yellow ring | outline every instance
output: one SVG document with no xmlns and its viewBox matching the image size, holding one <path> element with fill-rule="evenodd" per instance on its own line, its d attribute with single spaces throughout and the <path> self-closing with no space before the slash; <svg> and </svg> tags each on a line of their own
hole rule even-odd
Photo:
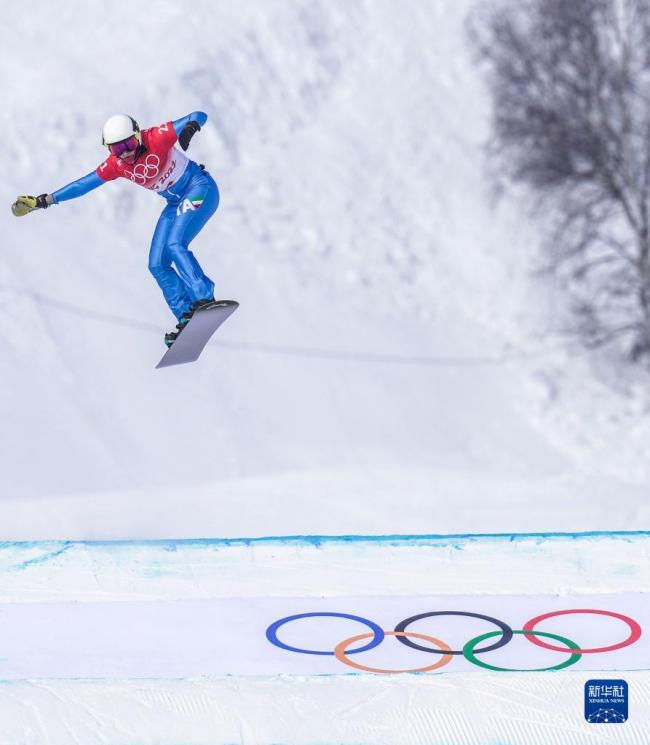
<svg viewBox="0 0 650 745">
<path fill-rule="evenodd" d="M 448 664 L 453 658 L 453 654 L 447 654 L 443 655 L 434 663 L 421 668 L 393 670 L 368 667 L 349 659 L 345 653 L 346 649 L 352 644 L 358 641 L 369 638 L 374 636 L 374 633 L 366 633 L 351 637 L 343 641 L 336 646 L 334 653 L 337 659 L 347 665 L 363 671 L 377 673 L 415 673 L 426 672 L 438 669 Z M 385 631 L 384 634 L 389 636 L 408 637 L 412 637 L 431 642 L 441 649 L 447 651 L 451 651 L 451 649 L 447 644 L 436 638 L 421 633 L 409 632 Z"/>
</svg>

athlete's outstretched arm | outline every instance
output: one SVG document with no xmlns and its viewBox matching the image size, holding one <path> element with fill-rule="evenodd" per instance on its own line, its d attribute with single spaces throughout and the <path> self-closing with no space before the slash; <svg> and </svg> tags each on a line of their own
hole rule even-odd
<svg viewBox="0 0 650 745">
<path fill-rule="evenodd" d="M 15 216 L 23 216 L 37 209 L 44 209 L 54 204 L 81 196 L 96 188 L 105 182 L 95 171 L 65 186 L 51 194 L 44 193 L 36 197 L 27 195 L 20 195 L 12 205 L 12 211 Z"/>
<path fill-rule="evenodd" d="M 188 147 L 191 139 L 196 132 L 201 130 L 201 128 L 206 122 L 208 118 L 206 112 L 196 111 L 188 115 L 172 122 L 175 134 L 178 138 L 179 143 L 184 152 Z"/>
<path fill-rule="evenodd" d="M 82 196 L 107 182 L 99 176 L 96 171 L 94 171 L 74 181 L 51 194 L 51 203 L 55 204 Z"/>
<path fill-rule="evenodd" d="M 205 112 L 195 111 L 182 118 L 173 121 L 173 127 L 178 138 L 189 122 L 195 122 L 199 125 L 199 129 L 207 122 L 208 116 Z"/>
</svg>

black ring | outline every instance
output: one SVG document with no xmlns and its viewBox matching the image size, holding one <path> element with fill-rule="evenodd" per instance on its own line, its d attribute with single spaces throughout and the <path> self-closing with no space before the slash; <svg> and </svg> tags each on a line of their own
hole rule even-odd
<svg viewBox="0 0 650 745">
<path fill-rule="evenodd" d="M 498 619 L 481 614 L 461 611 L 437 611 L 433 612 L 428 612 L 412 616 L 400 622 L 395 628 L 395 632 L 403 633 L 410 624 L 419 620 L 430 617 L 448 615 L 473 617 L 485 620 L 494 624 L 500 628 L 503 634 L 500 640 L 491 645 L 475 650 L 475 653 L 485 652 L 495 650 L 508 644 L 511 640 L 513 636 L 513 631 L 511 627 Z M 420 645 L 403 636 L 395 637 L 403 644 L 419 651 L 441 654 L 449 654 L 462 655 L 464 650 L 445 650 L 426 647 Z"/>
</svg>

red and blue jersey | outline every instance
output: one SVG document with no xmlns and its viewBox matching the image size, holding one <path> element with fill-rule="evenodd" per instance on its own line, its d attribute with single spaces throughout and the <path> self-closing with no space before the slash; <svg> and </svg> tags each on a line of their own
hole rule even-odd
<svg viewBox="0 0 650 745">
<path fill-rule="evenodd" d="M 160 194 L 167 199 L 178 199 L 184 184 L 189 179 L 191 167 L 188 171 L 188 165 L 192 163 L 182 151 L 174 147 L 179 135 L 188 122 L 195 121 L 201 126 L 207 121 L 208 116 L 204 112 L 196 111 L 180 119 L 167 122 L 159 126 L 146 129 L 141 132 L 141 139 L 144 150 L 135 163 L 130 164 L 116 156 L 111 155 L 94 171 L 76 180 L 52 193 L 54 204 L 79 197 L 109 181 L 119 178 L 124 178 L 136 184 Z"/>
<path fill-rule="evenodd" d="M 147 189 L 163 192 L 179 180 L 187 168 L 189 160 L 182 151 L 173 147 L 178 138 L 171 120 L 159 126 L 146 129 L 141 132 L 141 141 L 146 151 L 135 162 L 131 164 L 112 154 L 96 168 L 96 174 L 104 181 L 110 181 L 121 177 Z"/>
</svg>

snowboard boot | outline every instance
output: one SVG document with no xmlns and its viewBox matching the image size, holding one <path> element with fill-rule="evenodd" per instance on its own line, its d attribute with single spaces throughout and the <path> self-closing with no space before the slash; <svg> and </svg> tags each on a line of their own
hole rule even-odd
<svg viewBox="0 0 650 745">
<path fill-rule="evenodd" d="M 176 331 L 173 331 L 166 334 L 164 338 L 165 343 L 168 348 L 173 344 L 189 321 L 193 313 L 189 311 L 185 311 L 179 320 L 179 322 L 176 326 Z"/>
<path fill-rule="evenodd" d="M 179 335 L 180 331 L 173 331 L 165 334 L 164 339 L 165 345 L 170 348 Z"/>
<path fill-rule="evenodd" d="M 214 297 L 207 299 L 202 299 L 194 301 L 190 307 L 189 312 L 191 317 L 194 313 L 197 310 L 204 306 L 209 305 L 215 302 L 215 298 Z"/>
<path fill-rule="evenodd" d="M 204 306 L 209 305 L 215 302 L 214 297 L 209 299 L 201 299 L 193 302 L 187 311 L 183 313 L 176 327 L 176 331 L 169 332 L 165 336 L 165 343 L 168 348 L 172 345 L 192 317 L 195 311 Z"/>
</svg>

